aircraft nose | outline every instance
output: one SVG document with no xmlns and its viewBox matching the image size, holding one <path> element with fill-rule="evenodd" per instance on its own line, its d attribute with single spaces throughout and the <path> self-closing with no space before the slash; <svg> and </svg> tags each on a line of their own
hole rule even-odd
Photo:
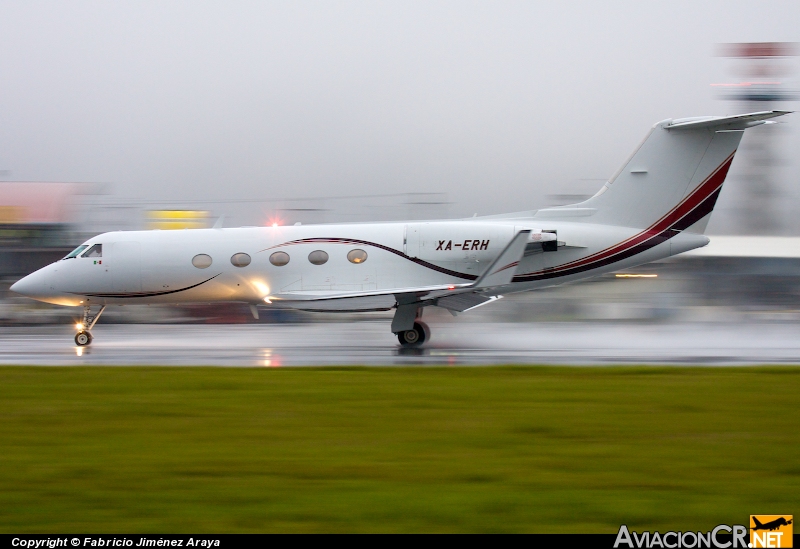
<svg viewBox="0 0 800 549">
<path fill-rule="evenodd" d="M 51 267 L 47 266 L 26 276 L 12 285 L 9 290 L 27 297 L 39 300 L 43 300 L 56 294 L 53 287 L 53 273 Z"/>
<path fill-rule="evenodd" d="M 21 295 L 29 296 L 42 292 L 37 292 L 37 289 L 40 290 L 44 288 L 38 288 L 42 285 L 37 283 L 32 275 L 28 275 L 10 286 L 10 290 Z"/>
<path fill-rule="evenodd" d="M 58 267 L 52 264 L 30 274 L 13 284 L 9 289 L 16 293 L 35 300 L 61 305 L 74 306 L 81 304 L 83 299 L 80 295 L 68 293 L 62 291 L 56 287 L 58 280 Z"/>
</svg>

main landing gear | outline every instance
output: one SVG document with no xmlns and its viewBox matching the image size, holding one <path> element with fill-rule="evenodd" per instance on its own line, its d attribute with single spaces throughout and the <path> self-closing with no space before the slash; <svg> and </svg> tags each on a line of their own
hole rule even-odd
<svg viewBox="0 0 800 549">
<path fill-rule="evenodd" d="M 105 305 L 102 305 L 98 311 L 93 315 L 91 313 L 91 306 L 88 305 L 84 306 L 83 318 L 82 322 L 78 323 L 76 327 L 78 331 L 74 338 L 75 344 L 81 347 L 91 344 L 93 338 L 90 331 L 94 326 L 106 307 Z"/>
<path fill-rule="evenodd" d="M 411 302 L 399 302 L 396 306 L 396 311 L 391 326 L 391 330 L 398 338 L 399 342 L 402 347 L 416 347 L 421 345 L 426 341 L 430 339 L 430 330 L 426 323 L 421 320 L 423 308 L 416 300 L 408 300 Z"/>
<path fill-rule="evenodd" d="M 430 330 L 426 323 L 419 320 L 414 322 L 413 326 L 411 329 L 398 332 L 396 334 L 401 345 L 405 347 L 413 347 L 422 345 L 427 340 L 430 338 Z"/>
</svg>

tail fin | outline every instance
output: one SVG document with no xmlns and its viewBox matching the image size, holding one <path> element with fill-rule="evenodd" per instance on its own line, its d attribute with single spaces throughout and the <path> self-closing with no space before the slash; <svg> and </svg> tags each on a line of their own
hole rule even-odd
<svg viewBox="0 0 800 549">
<path fill-rule="evenodd" d="M 753 517 L 753 521 L 755 522 L 756 528 L 756 529 L 764 527 L 763 526 L 763 524 L 755 517 Z"/>
<path fill-rule="evenodd" d="M 710 117 L 663 121 L 656 124 L 639 147 L 624 165 L 594 197 L 576 206 L 597 210 L 587 221 L 642 228 L 665 224 L 676 230 L 689 230 L 700 233 L 704 231 L 745 129 L 762 124 L 768 119 L 787 114 L 787 111 L 766 111 L 729 117 Z"/>
</svg>

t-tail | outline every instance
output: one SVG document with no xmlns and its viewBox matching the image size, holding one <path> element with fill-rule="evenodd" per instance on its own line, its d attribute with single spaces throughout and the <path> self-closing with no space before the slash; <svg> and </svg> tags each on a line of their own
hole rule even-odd
<svg viewBox="0 0 800 549">
<path fill-rule="evenodd" d="M 745 129 L 765 123 L 769 119 L 784 115 L 788 111 L 767 111 L 726 117 L 709 117 L 666 120 L 655 124 L 645 139 L 629 159 L 593 198 L 572 207 L 596 209 L 595 213 L 586 221 L 639 228 L 654 232 L 673 231 L 687 231 L 702 234 L 705 230 L 710 216 L 732 163 Z"/>
</svg>

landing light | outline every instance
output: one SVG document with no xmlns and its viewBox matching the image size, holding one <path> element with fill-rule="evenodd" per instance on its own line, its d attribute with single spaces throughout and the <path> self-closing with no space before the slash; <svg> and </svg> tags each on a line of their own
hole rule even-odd
<svg viewBox="0 0 800 549">
<path fill-rule="evenodd" d="M 658 274 L 633 274 L 626 273 L 622 274 L 615 274 L 616 278 L 657 278 Z"/>
<path fill-rule="evenodd" d="M 77 323 L 75 326 L 76 329 L 79 330 L 79 331 L 84 329 L 84 327 L 82 323 Z"/>
<path fill-rule="evenodd" d="M 253 285 L 261 295 L 265 297 L 269 295 L 270 289 L 268 285 L 261 281 L 256 280 L 252 281 Z"/>
<path fill-rule="evenodd" d="M 268 297 L 264 297 L 263 299 L 267 304 L 271 304 L 272 302 L 269 296 Z"/>
</svg>

